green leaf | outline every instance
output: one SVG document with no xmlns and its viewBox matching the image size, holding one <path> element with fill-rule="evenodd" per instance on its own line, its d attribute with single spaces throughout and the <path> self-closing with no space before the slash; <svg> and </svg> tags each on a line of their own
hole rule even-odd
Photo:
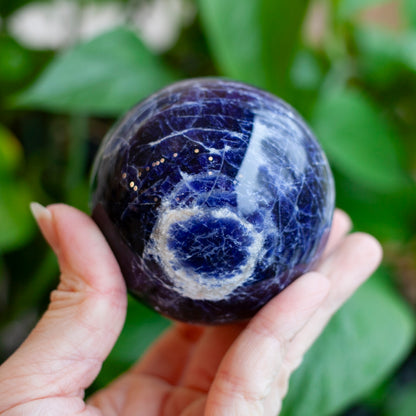
<svg viewBox="0 0 416 416">
<path fill-rule="evenodd" d="M 368 26 L 363 26 L 355 28 L 354 35 L 355 41 L 359 55 L 358 64 L 360 68 L 364 73 L 368 82 L 378 84 L 383 86 L 391 82 L 395 82 L 400 73 L 405 67 L 401 51 L 401 34 L 385 30 L 381 28 Z"/>
<path fill-rule="evenodd" d="M 386 416 L 408 416 L 414 414 L 416 407 L 416 382 L 412 383 L 395 390 L 394 393 L 389 396 L 385 412 L 383 414 Z"/>
<path fill-rule="evenodd" d="M 409 22 L 412 27 L 416 30 L 416 2 L 413 0 L 403 0 L 402 3 L 403 11 L 403 15 L 405 19 Z"/>
<path fill-rule="evenodd" d="M 102 35 L 86 43 L 77 46 L 62 55 L 58 56 L 45 70 L 35 84 L 17 98 L 16 105 L 45 109 L 56 112 L 92 113 L 103 115 L 119 115 L 145 97 L 158 89 L 175 80 L 173 73 L 163 65 L 159 58 L 151 53 L 137 37 L 134 33 L 124 28 L 118 28 Z"/>
<path fill-rule="evenodd" d="M 398 141 L 392 128 L 383 117 L 381 112 L 369 99 L 359 92 L 351 89 L 341 90 L 337 89 L 323 93 L 317 102 L 312 119 L 312 124 L 319 140 L 327 154 L 331 163 L 349 178 L 371 189 L 387 192 L 404 187 L 407 183 L 407 179 L 401 164 L 398 149 Z"/>
<path fill-rule="evenodd" d="M 293 0 L 288 8 L 284 1 L 264 0 L 198 0 L 200 12 L 207 37 L 213 54 L 222 75 L 267 89 L 284 97 L 288 88 L 289 70 L 299 39 L 299 32 L 308 3 L 308 0 Z"/>
<path fill-rule="evenodd" d="M 358 51 L 360 55 L 359 62 L 363 69 L 369 82 L 384 84 L 390 81 L 397 82 L 397 78 L 401 75 L 400 71 L 407 70 L 414 72 L 416 71 L 416 56 L 414 52 L 416 47 L 416 31 L 393 32 L 374 27 L 362 26 L 355 29 L 354 35 Z"/>
<path fill-rule="evenodd" d="M 29 211 L 29 204 L 32 199 L 31 191 L 26 183 L 8 178 L 9 179 L 0 178 L 0 251 L 10 250 L 19 247 L 30 238 L 35 228 L 34 223 Z"/>
<path fill-rule="evenodd" d="M 363 397 L 376 387 L 399 365 L 411 348 L 415 335 L 414 315 L 390 286 L 384 282 L 384 277 L 379 271 L 356 292 L 354 296 L 336 313 L 323 333 L 306 355 L 302 364 L 291 378 L 288 394 L 283 403 L 282 416 L 323 416 L 336 414 Z"/>
<path fill-rule="evenodd" d="M 4 265 L 3 259 L 0 253 L 0 316 L 3 314 L 4 310 L 7 305 L 8 301 L 9 293 L 8 286 L 9 288 L 9 281 Z M 0 319 L 0 326 L 1 324 L 1 317 Z"/>
<path fill-rule="evenodd" d="M 30 51 L 18 44 L 16 40 L 8 36 L 0 34 L 0 82 L 5 83 L 16 83 L 21 82 L 30 74 L 33 65 L 32 58 Z"/>
<path fill-rule="evenodd" d="M 300 33 L 305 15 L 309 4 L 309 0 L 292 0 L 289 8 L 286 1 L 266 0 L 261 1 L 260 18 L 261 18 L 260 25 L 262 36 L 262 63 L 266 71 L 268 82 L 267 88 L 282 97 L 291 100 L 288 90 L 290 77 L 290 68 L 300 42 Z"/>
<path fill-rule="evenodd" d="M 16 170 L 22 161 L 23 151 L 22 147 L 18 141 L 7 129 L 0 125 L 0 177 L 10 174 Z"/>
<path fill-rule="evenodd" d="M 415 53 L 416 43 L 416 31 L 410 31 L 404 33 L 401 37 L 401 41 L 399 45 L 400 51 L 401 60 L 407 67 L 413 71 L 416 71 L 416 57 Z"/>
<path fill-rule="evenodd" d="M 262 59 L 262 40 L 260 26 L 260 13 L 259 6 L 262 1 L 250 0 L 245 1 L 233 0 L 226 1 L 218 0 L 198 0 L 200 12 L 205 30 L 213 55 L 222 74 L 234 79 L 254 84 L 264 88 L 267 84 L 265 69 L 260 63 Z"/>
<path fill-rule="evenodd" d="M 17 139 L 6 129 L 0 125 L 0 251 L 9 250 L 21 245 L 31 236 L 34 229 L 34 222 L 30 215 L 28 207 L 31 200 L 31 192 L 28 185 L 14 175 L 23 162 L 23 150 Z"/>
<path fill-rule="evenodd" d="M 37 265 L 31 264 L 30 266 L 30 278 L 15 291 L 9 303 L 8 318 L 12 320 L 17 320 L 31 309 L 39 308 L 39 305 L 43 305 L 48 292 L 58 285 L 59 275 L 59 265 L 55 253 L 51 250 L 47 250 L 45 254 L 39 255 L 36 257 L 42 258 Z"/>
<path fill-rule="evenodd" d="M 298 89 L 303 90 L 308 90 L 313 91 L 317 90 L 320 85 L 322 81 L 323 75 L 323 71 L 319 64 L 317 59 L 312 52 L 305 49 L 301 49 L 303 50 L 299 50 L 295 57 L 291 70 L 290 76 L 293 83 Z"/>
<path fill-rule="evenodd" d="M 413 184 L 396 191 L 387 193 L 370 191 L 368 188 L 361 186 L 358 182 L 350 180 L 333 169 L 336 184 L 337 206 L 346 211 L 350 215 L 357 230 L 365 231 L 373 235 L 382 242 L 402 242 L 410 240 L 414 234 L 414 218 L 416 202 L 416 186 Z"/>
<path fill-rule="evenodd" d="M 339 18 L 343 19 L 347 19 L 355 15 L 361 11 L 365 9 L 371 8 L 371 7 L 390 2 L 392 0 L 340 0 L 338 3 L 338 14 Z"/>
</svg>

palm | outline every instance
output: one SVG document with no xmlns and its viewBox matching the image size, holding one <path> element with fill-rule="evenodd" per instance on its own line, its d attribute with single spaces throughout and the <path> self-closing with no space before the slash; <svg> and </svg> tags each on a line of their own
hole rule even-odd
<svg viewBox="0 0 416 416">
<path fill-rule="evenodd" d="M 328 245 L 321 261 L 314 272 L 304 275 L 268 303 L 249 323 L 212 327 L 201 327 L 175 323 L 152 347 L 136 366 L 107 387 L 90 398 L 87 405 L 83 402 L 84 391 L 94 380 L 122 328 L 126 309 L 125 286 L 117 264 L 107 244 L 90 218 L 69 207 L 57 205 L 41 212 L 38 222 L 46 238 L 57 253 L 62 272 L 60 285 L 52 295 L 48 310 L 31 335 L 13 356 L 0 367 L 0 414 L 9 416 L 20 414 L 107 416 L 113 415 L 130 416 L 180 415 L 185 416 L 216 415 L 277 415 L 286 392 L 290 375 L 300 363 L 304 354 L 320 333 L 332 315 L 365 279 L 369 276 L 380 261 L 381 252 L 378 243 L 368 235 L 357 233 L 345 236 L 351 226 L 348 217 L 340 211 L 336 212 Z"/>
<path fill-rule="evenodd" d="M 224 355 L 243 328 L 243 325 L 231 325 L 205 328 L 181 324 L 172 326 L 140 362 L 106 389 L 99 393 L 90 400 L 96 406 L 103 410 L 103 415 L 107 414 L 109 405 L 114 407 L 114 414 L 127 416 L 140 414 L 151 416 L 162 415 L 181 415 L 186 409 L 189 415 L 202 415 L 208 393 L 216 374 L 219 365 Z"/>
</svg>

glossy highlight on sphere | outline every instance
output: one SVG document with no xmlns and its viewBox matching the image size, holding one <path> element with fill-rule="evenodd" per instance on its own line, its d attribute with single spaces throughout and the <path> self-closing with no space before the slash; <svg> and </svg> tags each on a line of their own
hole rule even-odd
<svg viewBox="0 0 416 416">
<path fill-rule="evenodd" d="M 326 244 L 334 210 L 334 187 L 332 175 L 325 155 L 308 127 L 294 109 L 275 96 L 246 84 L 214 78 L 201 78 L 176 83 L 156 93 L 133 108 L 106 137 L 98 153 L 93 171 L 92 216 L 105 235 L 119 263 L 130 292 L 141 301 L 163 314 L 177 320 L 196 323 L 217 324 L 250 318 L 268 301 L 316 263 Z"/>
</svg>

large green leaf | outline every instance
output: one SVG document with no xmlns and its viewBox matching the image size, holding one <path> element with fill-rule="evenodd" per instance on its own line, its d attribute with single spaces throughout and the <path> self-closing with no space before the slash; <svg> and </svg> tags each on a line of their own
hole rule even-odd
<svg viewBox="0 0 416 416">
<path fill-rule="evenodd" d="M 414 234 L 414 220 L 416 201 L 416 186 L 413 184 L 396 191 L 387 193 L 370 191 L 368 188 L 362 186 L 356 181 L 352 181 L 340 174 L 334 169 L 335 182 L 337 186 L 337 206 L 346 211 L 351 217 L 356 229 L 370 233 L 383 242 L 399 241 L 408 241 Z"/>
<path fill-rule="evenodd" d="M 19 165 L 22 161 L 23 153 L 23 149 L 18 141 L 7 129 L 0 125 L 0 177 L 5 175 L 9 175 L 16 170 Z"/>
<path fill-rule="evenodd" d="M 407 385 L 403 386 L 399 389 L 395 389 L 393 394 L 389 395 L 387 405 L 385 410 L 383 414 L 385 416 L 409 416 L 414 414 L 416 409 L 416 381 L 414 381 Z"/>
<path fill-rule="evenodd" d="M 284 401 L 282 416 L 323 416 L 336 414 L 347 406 L 360 399 L 376 387 L 399 365 L 411 348 L 415 335 L 414 315 L 389 285 L 385 283 L 379 272 L 363 285 L 333 318 L 321 336 L 306 355 L 302 364 L 291 378 L 288 395 Z"/>
<path fill-rule="evenodd" d="M 371 7 L 390 2 L 392 0 L 339 0 L 338 3 L 338 14 L 340 18 L 344 19 L 349 18 L 353 16 L 363 10 Z"/>
<path fill-rule="evenodd" d="M 414 52 L 416 47 L 416 31 L 393 32 L 376 27 L 362 26 L 357 26 L 354 32 L 354 36 L 359 54 L 359 64 L 362 68 L 367 76 L 368 82 L 384 84 L 387 81 L 397 81 L 401 74 L 400 71 L 406 70 L 416 72 L 416 56 Z"/>
<path fill-rule="evenodd" d="M 46 69 L 34 85 L 16 99 L 18 105 L 45 109 L 57 112 L 69 112 L 117 115 L 127 110 L 141 99 L 174 80 L 175 76 L 169 69 L 164 66 L 160 59 L 149 51 L 133 32 L 124 28 L 118 28 L 102 35 L 86 43 L 80 45 L 57 57 Z"/>
<path fill-rule="evenodd" d="M 317 102 L 312 119 L 312 124 L 317 135 L 332 164 L 348 177 L 369 188 L 387 192 L 403 187 L 407 182 L 405 174 L 401 166 L 398 149 L 398 141 L 392 128 L 382 115 L 381 111 L 366 97 L 357 91 L 350 89 L 333 89 L 322 94 Z"/>
<path fill-rule="evenodd" d="M 34 222 L 29 213 L 29 203 L 31 200 L 31 192 L 29 186 L 17 177 L 16 173 L 23 161 L 23 150 L 17 139 L 6 129 L 0 125 L 0 251 L 12 249 L 24 243 L 31 235 L 34 229 Z"/>
<path fill-rule="evenodd" d="M 288 90 L 290 75 L 290 68 L 299 44 L 301 28 L 309 2 L 309 0 L 292 0 L 289 6 L 286 1 L 282 0 L 278 1 L 274 0 L 261 0 L 260 16 L 261 18 L 260 25 L 262 32 L 262 60 L 261 62 L 265 69 L 268 82 L 267 88 L 271 91 L 287 99 L 291 100 Z"/>
<path fill-rule="evenodd" d="M 369 26 L 359 26 L 355 28 L 354 35 L 355 41 L 359 54 L 358 63 L 359 69 L 363 71 L 367 81 L 372 84 L 384 85 L 392 82 L 396 82 L 400 72 L 407 66 L 402 58 L 401 38 L 401 34 L 385 30 L 381 28 Z"/>
<path fill-rule="evenodd" d="M 399 47 L 400 47 L 400 53 L 401 59 L 406 66 L 411 70 L 416 72 L 416 57 L 415 53 L 416 43 L 416 31 L 408 31 L 403 34 Z"/>
<path fill-rule="evenodd" d="M 0 35 L 0 83 L 16 83 L 21 82 L 29 75 L 32 70 L 33 63 L 32 60 L 31 52 L 23 47 L 14 39 L 9 36 L 4 35 Z"/>
<path fill-rule="evenodd" d="M 412 26 L 416 31 L 416 2 L 413 0 L 403 0 L 402 4 L 403 8 L 403 14 L 405 18 Z"/>
<path fill-rule="evenodd" d="M 289 7 L 285 1 L 265 0 L 198 0 L 201 16 L 212 52 L 222 75 L 253 84 L 267 89 L 282 96 L 286 95 L 288 84 L 290 64 L 293 58 L 299 38 L 299 32 L 306 8 L 309 0 L 292 0 Z"/>
<path fill-rule="evenodd" d="M 291 70 L 290 77 L 294 85 L 300 90 L 317 91 L 322 81 L 324 74 L 317 57 L 310 50 L 304 49 L 300 49 L 295 56 Z"/>
<path fill-rule="evenodd" d="M 29 209 L 29 204 L 32 199 L 32 195 L 29 187 L 22 181 L 10 178 L 6 179 L 0 177 L 0 252 L 4 250 L 10 250 L 20 246 L 30 238 L 35 228 L 33 219 L 31 217 Z"/>
<path fill-rule="evenodd" d="M 1 254 L 0 255 L 0 313 L 2 314 L 4 310 L 4 309 L 7 305 L 9 291 L 7 290 L 9 286 L 9 280 L 7 274 L 6 276 L 6 272 Z"/>
</svg>

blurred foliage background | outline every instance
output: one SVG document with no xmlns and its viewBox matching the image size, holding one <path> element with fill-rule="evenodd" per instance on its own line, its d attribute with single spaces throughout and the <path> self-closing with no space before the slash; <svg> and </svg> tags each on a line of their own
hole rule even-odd
<svg viewBox="0 0 416 416">
<path fill-rule="evenodd" d="M 215 74 L 244 81 L 272 91 L 292 104 L 310 123 L 325 150 L 333 168 L 337 186 L 337 204 L 351 215 L 356 229 L 372 233 L 384 244 L 384 264 L 336 315 L 292 378 L 282 412 L 285 416 L 365 415 L 408 416 L 416 412 L 416 350 L 415 345 L 416 259 L 416 0 L 175 0 L 1 0 L 0 5 L 0 362 L 7 358 L 23 340 L 47 305 L 49 293 L 57 284 L 58 273 L 56 261 L 37 230 L 27 205 L 33 200 L 46 204 L 63 201 L 88 212 L 89 169 L 98 145 L 116 118 L 145 96 L 177 79 Z M 130 365 L 170 322 L 130 300 L 127 322 L 120 338 L 92 389 L 100 388 Z"/>
</svg>

